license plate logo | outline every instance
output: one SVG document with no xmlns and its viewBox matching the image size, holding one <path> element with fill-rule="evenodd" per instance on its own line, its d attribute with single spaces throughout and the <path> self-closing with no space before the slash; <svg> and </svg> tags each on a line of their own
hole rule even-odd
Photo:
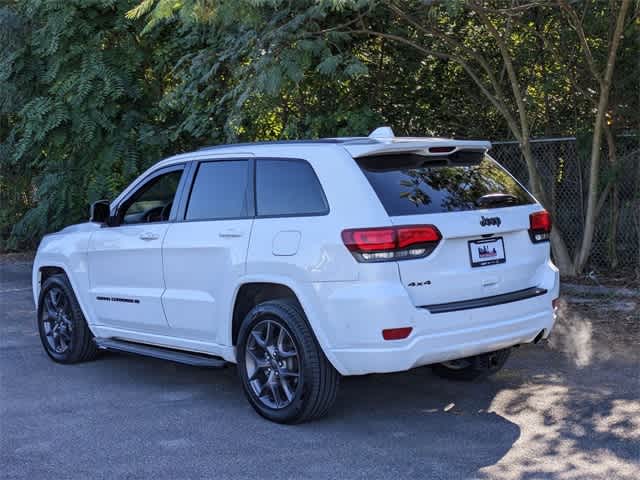
<svg viewBox="0 0 640 480">
<path fill-rule="evenodd" d="M 506 260 L 503 240 L 501 236 L 496 238 L 485 239 L 469 241 L 469 254 L 472 267 L 477 267 L 495 264 L 504 263 Z"/>
<path fill-rule="evenodd" d="M 477 246 L 479 258 L 490 258 L 495 257 L 497 256 L 497 252 L 495 246 L 494 247 L 490 247 L 486 245 L 481 245 L 483 246 Z"/>
</svg>

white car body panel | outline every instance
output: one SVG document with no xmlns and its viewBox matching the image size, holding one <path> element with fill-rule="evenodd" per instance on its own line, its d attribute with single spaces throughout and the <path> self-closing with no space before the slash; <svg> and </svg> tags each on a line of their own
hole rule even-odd
<svg viewBox="0 0 640 480">
<path fill-rule="evenodd" d="M 244 283 L 276 283 L 288 287 L 296 296 L 323 351 L 340 374 L 349 375 L 396 371 L 491 351 L 548 336 L 555 320 L 551 302 L 559 293 L 559 275 L 549 258 L 549 243 L 533 244 L 528 237 L 529 214 L 542 209 L 539 203 L 500 209 L 501 224 L 479 231 L 477 225 L 482 216 L 496 216 L 496 209 L 397 217 L 388 215 L 354 157 L 403 152 L 427 153 L 431 146 L 452 146 L 457 149 L 488 149 L 490 143 L 441 139 L 354 139 L 343 143 L 284 143 L 226 146 L 170 157 L 147 170 L 112 202 L 112 210 L 150 174 L 169 165 L 206 160 L 240 158 L 293 158 L 307 160 L 317 175 L 330 208 L 326 215 L 199 221 L 174 221 L 105 227 L 89 223 L 70 227 L 43 239 L 35 259 L 33 274 L 34 301 L 38 300 L 42 268 L 57 267 L 67 274 L 92 332 L 99 337 L 110 337 L 220 356 L 230 362 L 236 361 L 232 333 L 232 319 L 237 295 Z M 343 242 L 341 235 L 343 229 L 429 223 L 437 226 L 443 237 L 435 251 L 424 259 L 358 264 Z M 536 286 L 548 292 L 527 300 L 481 308 L 432 315 L 424 306 L 496 295 Z M 472 269 L 468 260 L 468 241 L 481 234 L 490 233 L 504 237 L 507 263 Z M 404 340 L 383 341 L 382 329 L 412 326 L 412 334 Z M 140 235 L 149 233 L 158 238 L 143 240 Z M 116 299 L 135 299 L 134 304 Z"/>
<path fill-rule="evenodd" d="M 162 302 L 169 327 L 174 335 L 190 339 L 205 339 L 220 344 L 230 344 L 229 322 L 219 322 L 218 318 L 231 318 L 232 312 L 231 299 L 238 283 L 245 273 L 248 246 L 254 219 L 178 222 L 171 225 L 163 243 L 163 256 L 165 287 Z"/>
<path fill-rule="evenodd" d="M 162 296 L 165 290 L 163 270 L 162 243 L 170 224 L 166 223 L 151 223 L 147 224 L 123 225 L 117 227 L 103 228 L 93 233 L 89 241 L 88 258 L 90 286 L 90 295 L 94 303 L 95 323 L 100 325 L 117 328 L 134 329 L 157 333 L 168 333 L 168 327 L 162 305 Z M 135 299 L 145 308 L 135 308 L 120 299 Z"/>
</svg>

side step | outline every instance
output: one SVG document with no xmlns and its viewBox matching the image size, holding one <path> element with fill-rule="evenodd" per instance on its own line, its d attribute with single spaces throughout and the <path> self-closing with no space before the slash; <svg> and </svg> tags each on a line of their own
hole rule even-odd
<svg viewBox="0 0 640 480">
<path fill-rule="evenodd" d="M 220 358 L 198 353 L 191 353 L 172 349 L 131 342 L 109 338 L 95 338 L 95 342 L 99 349 L 110 350 L 152 357 L 184 364 L 201 367 L 222 368 L 226 366 L 227 362 Z"/>
</svg>

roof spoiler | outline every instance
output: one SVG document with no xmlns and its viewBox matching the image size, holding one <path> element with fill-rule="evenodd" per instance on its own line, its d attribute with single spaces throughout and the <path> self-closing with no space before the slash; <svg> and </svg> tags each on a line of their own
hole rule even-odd
<svg viewBox="0 0 640 480">
<path fill-rule="evenodd" d="M 445 157 L 460 152 L 465 152 L 484 153 L 491 148 L 491 143 L 487 141 L 473 141 L 451 140 L 440 139 L 436 140 L 419 140 L 398 141 L 389 143 L 384 143 L 366 146 L 369 148 L 360 148 L 359 151 L 351 151 L 353 158 L 357 158 L 374 156 L 400 154 L 411 154 L 425 156 L 440 156 Z"/>
</svg>

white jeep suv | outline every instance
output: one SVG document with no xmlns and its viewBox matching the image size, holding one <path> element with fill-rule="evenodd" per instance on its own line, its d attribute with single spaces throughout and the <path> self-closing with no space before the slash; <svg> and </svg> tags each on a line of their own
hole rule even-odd
<svg viewBox="0 0 640 480">
<path fill-rule="evenodd" d="M 432 138 L 397 138 L 385 126 L 368 137 L 241 144 L 213 147 L 168 158 L 151 167 L 111 202 L 95 202 L 89 221 L 46 236 L 39 246 L 32 274 L 40 337 L 47 354 L 56 362 L 71 363 L 93 359 L 100 349 L 142 354 L 195 365 L 218 367 L 235 362 L 248 400 L 259 414 L 275 422 L 296 423 L 324 415 L 334 401 L 340 376 L 402 371 L 430 363 L 438 376 L 469 381 L 500 370 L 513 346 L 546 338 L 554 325 L 554 305 L 559 289 L 558 272 L 549 258 L 550 215 L 511 175 L 486 154 L 490 143 Z"/>
</svg>

